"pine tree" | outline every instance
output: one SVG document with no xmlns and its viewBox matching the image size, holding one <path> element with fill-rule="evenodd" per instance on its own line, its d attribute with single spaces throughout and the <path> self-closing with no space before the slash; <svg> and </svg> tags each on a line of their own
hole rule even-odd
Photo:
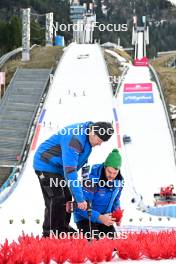
<svg viewBox="0 0 176 264">
<path fill-rule="evenodd" d="M 10 43 L 9 42 L 10 51 L 12 48 L 12 50 L 17 48 L 21 46 L 22 45 L 21 41 L 22 43 L 22 30 L 21 19 L 19 17 L 15 16 L 13 16 L 10 22 L 9 27 L 10 37 L 11 35 L 10 41 L 9 39 Z"/>
</svg>

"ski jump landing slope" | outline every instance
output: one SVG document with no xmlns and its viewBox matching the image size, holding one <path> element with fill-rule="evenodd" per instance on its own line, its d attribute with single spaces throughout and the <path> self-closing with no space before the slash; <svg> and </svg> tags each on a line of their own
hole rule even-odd
<svg viewBox="0 0 176 264">
<path fill-rule="evenodd" d="M 144 51 L 144 32 L 138 32 L 137 35 L 137 57 L 138 59 L 142 59 L 144 55 L 143 53 Z"/>
<path fill-rule="evenodd" d="M 89 121 L 98 121 L 102 120 L 115 122 L 114 116 L 115 112 L 113 108 L 112 93 L 107 70 L 100 47 L 96 44 L 90 45 L 76 44 L 72 43 L 66 50 L 57 68 L 44 105 L 39 117 L 39 119 L 30 152 L 26 163 L 23 167 L 22 172 L 18 179 L 18 184 L 7 200 L 0 205 L 0 242 L 3 242 L 6 238 L 10 241 L 17 238 L 23 231 L 27 234 L 41 235 L 42 230 L 41 226 L 43 221 L 44 207 L 42 195 L 37 177 L 32 167 L 33 157 L 38 145 L 62 127 L 76 122 Z M 115 133 L 111 139 L 100 147 L 95 147 L 89 161 L 90 164 L 103 162 L 110 151 L 117 146 L 117 139 Z"/>
<path fill-rule="evenodd" d="M 121 139 L 121 150 L 123 154 L 124 162 L 123 171 L 126 181 L 125 188 L 122 197 L 122 202 L 126 212 L 123 222 L 124 225 L 129 225 L 129 218 L 132 218 L 131 223 L 132 226 L 138 225 L 161 226 L 176 226 L 176 217 L 168 220 L 164 215 L 164 207 L 156 209 L 155 215 L 162 215 L 163 211 L 163 219 L 159 219 L 144 212 L 148 206 L 149 211 L 154 205 L 154 194 L 159 192 L 161 186 L 166 186 L 172 184 L 176 187 L 176 165 L 174 155 L 174 147 L 162 100 L 157 84 L 153 80 L 149 67 L 136 67 L 130 64 L 124 74 L 116 99 L 117 113 L 119 124 L 119 128 Z M 129 136 L 132 142 L 124 144 L 123 139 L 124 135 Z M 176 207 L 172 207 L 172 210 L 176 212 Z M 135 202 L 131 203 L 133 197 Z"/>
</svg>

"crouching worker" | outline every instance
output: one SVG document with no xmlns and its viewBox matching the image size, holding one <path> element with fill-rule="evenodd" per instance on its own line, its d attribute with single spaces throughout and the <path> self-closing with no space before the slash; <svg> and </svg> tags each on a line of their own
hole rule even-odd
<svg viewBox="0 0 176 264">
<path fill-rule="evenodd" d="M 93 147 L 100 145 L 110 139 L 114 132 L 112 124 L 108 122 L 86 122 L 71 125 L 63 128 L 40 145 L 37 150 L 34 157 L 33 167 L 38 177 L 42 192 L 45 204 L 45 211 L 43 227 L 43 236 L 46 237 L 55 234 L 59 236 L 61 232 L 70 233 L 76 232 L 70 225 L 69 226 L 71 214 L 66 212 L 66 202 L 72 200 L 72 194 L 79 208 L 83 210 L 87 210 L 87 206 L 78 177 L 78 171 L 87 161 L 91 153 Z"/>
<path fill-rule="evenodd" d="M 96 239 L 100 238 L 101 234 L 113 238 L 115 238 L 116 231 L 113 225 L 115 223 L 120 224 L 120 219 L 123 213 L 120 209 L 120 200 L 121 192 L 123 188 L 124 182 L 123 178 L 120 172 L 120 169 L 122 161 L 121 155 L 117 149 L 113 149 L 113 150 L 108 156 L 104 163 L 100 164 L 93 165 L 90 173 L 88 177 L 83 180 L 83 192 L 85 199 L 91 203 L 92 212 L 91 219 L 88 218 L 88 212 L 80 209 L 75 209 L 74 214 L 74 220 L 80 232 L 83 232 L 86 238 L 91 237 L 92 239 L 96 238 Z M 119 217 L 118 221 L 115 217 Z M 90 225 L 91 227 L 91 235 L 90 232 Z M 91 220 L 91 226 L 89 221 Z"/>
</svg>

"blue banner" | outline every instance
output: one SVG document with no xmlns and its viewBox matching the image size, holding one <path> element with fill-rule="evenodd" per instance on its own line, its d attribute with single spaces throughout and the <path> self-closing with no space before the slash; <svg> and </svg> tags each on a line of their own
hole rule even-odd
<svg viewBox="0 0 176 264">
<path fill-rule="evenodd" d="M 154 103 L 153 93 L 124 93 L 123 96 L 123 103 L 126 104 L 130 104 L 145 103 Z"/>
</svg>

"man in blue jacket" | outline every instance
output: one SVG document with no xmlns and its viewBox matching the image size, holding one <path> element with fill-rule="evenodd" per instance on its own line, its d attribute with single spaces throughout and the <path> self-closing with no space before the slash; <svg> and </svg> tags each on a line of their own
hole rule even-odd
<svg viewBox="0 0 176 264">
<path fill-rule="evenodd" d="M 92 211 L 91 221 L 92 233 L 93 238 L 98 238 L 99 233 L 103 232 L 104 234 L 111 233 L 113 238 L 115 234 L 115 230 L 113 226 L 115 220 L 112 216 L 112 212 L 116 211 L 120 206 L 120 197 L 122 189 L 124 184 L 124 180 L 120 172 L 120 169 L 122 161 L 121 155 L 117 149 L 113 149 L 113 150 L 108 156 L 103 164 L 97 164 L 92 166 L 91 172 L 88 178 L 83 180 L 83 192 L 85 199 L 91 203 Z M 74 219 L 79 230 L 83 232 L 84 235 L 90 233 L 90 228 L 88 218 L 88 212 L 77 208 L 74 212 Z"/>
<path fill-rule="evenodd" d="M 58 235 L 62 232 L 66 232 L 75 231 L 69 226 L 70 218 L 70 214 L 66 212 L 66 203 L 71 200 L 73 195 L 74 199 L 78 204 L 78 208 L 85 210 L 87 209 L 87 203 L 84 197 L 80 183 L 78 179 L 77 171 L 85 164 L 94 146 L 100 145 L 111 137 L 114 132 L 112 125 L 108 122 L 87 122 L 71 125 L 63 128 L 54 135 L 41 144 L 35 153 L 33 165 L 35 171 L 38 176 L 42 191 L 45 203 L 45 214 L 43 226 L 43 236 L 48 236 L 52 233 Z"/>
</svg>

